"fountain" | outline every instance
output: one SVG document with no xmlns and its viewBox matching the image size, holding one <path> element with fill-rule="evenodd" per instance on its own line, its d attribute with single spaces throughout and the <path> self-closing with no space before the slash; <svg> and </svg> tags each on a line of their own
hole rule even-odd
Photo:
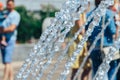
<svg viewBox="0 0 120 80">
<path fill-rule="evenodd" d="M 54 58 L 56 54 L 59 54 L 59 56 L 57 56 L 57 60 L 52 69 L 50 69 L 48 74 L 47 76 L 47 80 L 52 80 L 52 77 L 55 71 L 57 70 L 58 66 L 65 57 L 66 53 L 67 53 L 68 49 L 73 42 L 77 37 L 83 28 L 85 28 L 85 26 L 93 17 L 93 21 L 90 24 L 88 29 L 80 42 L 77 46 L 77 48 L 74 52 L 70 59 L 67 59 L 65 63 L 64 70 L 60 73 L 59 74 L 58 80 L 67 80 L 68 75 L 70 72 L 71 67 L 74 62 L 75 61 L 77 56 L 82 49 L 84 44 L 87 40 L 89 36 L 90 36 L 94 29 L 94 27 L 98 25 L 100 21 L 100 17 L 104 16 L 108 7 L 113 4 L 113 0 L 102 0 L 101 3 L 98 8 L 94 11 L 92 15 L 88 17 L 87 22 L 76 32 L 74 36 L 71 40 L 67 45 L 65 49 L 62 49 L 62 44 L 64 41 L 68 32 L 71 30 L 72 26 L 74 26 L 75 23 L 74 22 L 79 19 L 79 15 L 84 12 L 87 8 L 88 2 L 88 0 L 68 0 L 68 1 L 64 3 L 62 8 L 59 13 L 58 11 L 55 16 L 55 17 L 56 18 L 51 21 L 51 24 L 41 36 L 39 41 L 38 42 L 31 51 L 28 57 L 25 61 L 25 62 L 19 71 L 19 72 L 16 77 L 16 80 L 26 80 L 30 78 L 32 80 L 41 80 L 44 75 L 45 70 L 51 65 Z M 109 64 L 112 59 L 112 57 L 117 49 L 118 49 L 118 42 L 120 45 L 120 39 L 118 39 L 112 47 L 109 53 L 105 58 L 98 71 L 95 77 L 93 78 L 96 80 L 104 80 L 102 79 L 104 75 L 104 74 L 108 72 L 109 66 Z M 107 25 L 106 23 L 106 27 L 102 29 L 101 33 L 99 33 L 95 41 L 88 52 L 88 56 L 85 57 L 83 62 L 74 78 L 74 80 L 76 80 L 76 78 L 79 74 L 92 50 L 94 48 L 97 41 L 99 39 L 102 32 L 106 28 L 109 23 L 111 19 L 109 19 Z M 107 67 L 107 68 L 104 66 L 105 64 Z M 103 71 L 101 74 L 101 70 Z"/>
</svg>

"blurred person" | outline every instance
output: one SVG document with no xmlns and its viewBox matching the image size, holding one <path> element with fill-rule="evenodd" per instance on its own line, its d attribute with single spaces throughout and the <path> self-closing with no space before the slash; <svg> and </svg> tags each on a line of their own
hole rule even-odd
<svg viewBox="0 0 120 80">
<path fill-rule="evenodd" d="M 106 13 L 104 17 L 101 17 L 101 22 L 100 20 L 99 26 L 95 26 L 94 31 L 93 30 L 91 37 L 90 35 L 88 42 L 89 40 L 90 45 L 88 46 L 91 46 L 94 41 L 95 40 L 97 35 L 101 32 L 104 23 L 106 24 L 108 22 L 109 18 L 112 18 L 109 25 L 107 27 L 104 31 L 104 34 L 100 37 L 102 38 L 98 40 L 96 44 L 94 49 L 92 51 L 90 55 L 90 57 L 92 61 L 92 70 L 93 70 L 92 72 L 93 76 L 91 77 L 94 77 L 101 63 L 102 63 L 106 53 L 109 51 L 110 47 L 111 46 L 112 46 L 114 41 L 113 37 L 116 33 L 116 28 L 114 19 L 114 15 L 112 11 L 108 9 L 107 8 Z M 95 0 L 95 6 L 96 6 L 94 10 L 93 10 L 89 13 L 88 13 L 87 17 L 91 15 L 93 11 L 97 8 L 102 0 Z M 111 79 L 107 76 L 112 76 L 112 74 L 111 74 L 112 72 L 109 72 L 109 74 L 104 75 L 104 80 L 108 80 Z M 87 26 L 86 25 L 86 30 L 88 29 L 89 25 L 92 20 L 91 20 Z M 116 65 L 112 67 L 112 70 L 115 70 L 116 66 Z M 103 44 L 101 43 L 103 42 Z M 102 40 L 103 38 L 103 41 Z"/>
<path fill-rule="evenodd" d="M 3 5 L 3 4 L 4 3 L 0 2 L 0 27 L 4 27 L 2 25 L 3 22 L 6 18 L 8 14 L 5 10 L 4 12 Z M 6 46 L 7 45 L 5 36 L 2 34 L 1 35 L 2 38 L 0 44 L 1 42 L 1 49 L 2 47 L 2 46 Z"/>
<path fill-rule="evenodd" d="M 16 41 L 17 34 L 17 30 L 16 30 L 18 25 L 20 21 L 20 16 L 18 12 L 13 9 L 15 8 L 14 1 L 12 0 L 8 0 L 7 3 L 7 10 L 9 13 L 9 14 L 5 20 L 4 21 L 2 25 L 4 28 L 0 27 L 0 33 L 4 34 L 6 38 L 7 46 L 4 47 L 6 48 L 1 49 L 2 59 L 4 66 L 4 73 L 3 80 L 9 80 L 7 79 L 11 80 L 14 80 L 13 73 L 12 63 L 12 59 L 14 48 Z"/>
<path fill-rule="evenodd" d="M 120 19 L 120 15 L 119 8 L 120 4 L 119 6 L 119 0 L 114 0 L 114 5 L 109 7 L 111 8 L 110 9 L 113 11 L 114 15 L 115 22 L 117 30 L 116 28 L 116 35 L 114 36 L 115 40 L 118 38 L 119 34 L 119 30 L 120 22 L 119 24 Z"/>
<path fill-rule="evenodd" d="M 119 11 L 119 0 L 114 0 L 114 5 L 110 6 L 110 8 L 113 12 L 114 13 L 114 17 L 116 28 L 116 33 L 114 37 L 115 40 L 117 40 L 119 36 L 119 29 L 120 25 L 119 18 L 120 20 Z M 112 69 L 113 65 L 114 67 L 117 66 L 118 62 L 118 60 L 120 57 L 119 51 L 118 51 L 115 56 L 111 63 L 110 64 L 111 67 L 110 68 L 109 73 L 108 71 L 109 76 L 108 74 L 110 80 L 112 76 L 110 76 L 114 73 L 114 69 Z"/>
<path fill-rule="evenodd" d="M 87 54 L 87 44 L 85 43 L 83 48 L 82 51 L 81 50 L 79 54 L 76 59 L 76 60 L 73 65 L 72 68 L 71 80 L 73 80 L 75 75 L 77 72 L 80 66 L 80 65 L 82 62 L 84 58 Z M 69 37 L 70 40 L 79 29 L 86 21 L 86 14 L 84 13 L 83 12 L 80 16 L 80 20 L 75 21 L 75 25 L 71 30 L 70 34 L 69 35 L 70 39 Z M 76 48 L 78 43 L 79 43 L 82 38 L 83 34 L 84 36 L 85 31 L 84 28 L 80 34 L 79 34 L 77 38 L 70 47 L 68 52 L 69 56 L 73 56 L 72 55 Z M 89 78 L 89 73 L 91 68 L 90 63 L 90 62 L 88 59 L 87 61 L 84 68 L 83 67 L 83 72 L 80 80 L 88 80 Z"/>
<path fill-rule="evenodd" d="M 117 17 L 117 20 L 118 22 L 117 22 L 117 25 L 119 26 L 119 34 L 118 34 L 118 37 L 120 37 L 120 0 L 118 1 L 119 3 L 118 3 L 118 17 Z M 117 80 L 120 80 L 120 67 L 117 74 Z M 120 63 L 120 58 L 118 59 L 118 64 Z M 120 55 L 120 49 L 119 49 L 119 55 Z M 120 48 L 120 47 L 119 48 Z"/>
<path fill-rule="evenodd" d="M 91 7 L 91 2 L 92 1 L 88 0 L 88 5 L 86 10 L 84 11 L 87 13 L 90 11 Z"/>
</svg>

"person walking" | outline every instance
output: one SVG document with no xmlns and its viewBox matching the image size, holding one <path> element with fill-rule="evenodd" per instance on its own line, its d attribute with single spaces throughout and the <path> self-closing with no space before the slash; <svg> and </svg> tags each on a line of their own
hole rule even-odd
<svg viewBox="0 0 120 80">
<path fill-rule="evenodd" d="M 106 51 L 104 52 L 103 48 L 104 49 L 105 49 L 109 51 L 108 48 L 109 50 L 110 46 L 112 46 L 114 41 L 113 37 L 116 33 L 116 28 L 114 18 L 113 12 L 111 10 L 107 9 L 106 12 L 105 16 L 100 18 L 102 19 L 101 20 L 98 26 L 95 26 L 94 31 L 93 30 L 91 37 L 90 35 L 88 42 L 89 40 L 90 45 L 88 46 L 91 46 L 94 41 L 96 38 L 96 37 L 101 31 L 104 26 L 103 27 L 103 23 L 106 24 L 110 18 L 111 18 L 111 19 L 110 23 L 104 31 L 103 36 L 102 34 L 101 39 L 98 40 L 96 44 L 94 49 L 92 51 L 90 55 L 90 57 L 92 61 L 92 69 L 93 77 L 94 77 L 98 69 L 98 68 L 103 61 Z M 102 0 L 95 0 L 95 9 L 90 12 L 89 12 L 87 16 L 90 16 L 92 13 L 99 5 Z M 104 80 L 108 80 L 110 78 L 108 78 L 108 74 L 107 73 L 104 77 Z M 86 27 L 86 31 L 88 29 L 89 23 Z M 117 67 L 113 66 L 112 69 L 113 70 Z M 112 74 L 109 75 L 110 77 Z M 90 23 L 92 20 L 89 22 Z"/>
<path fill-rule="evenodd" d="M 79 54 L 76 59 L 73 65 L 72 66 L 71 80 L 73 80 L 82 62 L 84 58 L 87 54 L 87 43 L 85 43 L 83 48 L 79 53 Z M 71 30 L 68 36 L 69 36 L 69 40 L 71 40 L 71 39 L 74 35 L 79 29 L 86 21 L 86 13 L 82 13 L 81 15 L 80 13 L 80 20 L 76 20 L 75 23 L 75 25 Z M 81 78 L 77 77 L 77 80 L 80 80 L 78 79 L 83 80 L 88 80 L 89 78 L 89 74 L 91 69 L 90 60 L 88 59 L 84 67 L 83 68 L 82 75 L 81 73 Z M 74 54 L 73 53 L 75 50 L 78 44 L 81 40 L 83 35 L 84 35 L 85 31 L 85 29 L 83 29 L 80 34 L 79 34 L 77 38 L 69 48 L 68 53 L 70 57 Z"/>
<path fill-rule="evenodd" d="M 16 30 L 18 25 L 19 25 L 20 20 L 20 16 L 18 12 L 14 9 L 15 7 L 14 1 L 12 0 L 8 0 L 7 3 L 7 10 L 9 13 L 9 14 L 5 20 L 4 21 L 2 25 L 4 27 L 6 28 L 4 28 L 0 27 L 0 33 L 4 34 L 6 38 L 7 46 L 5 46 L 2 50 L 1 48 L 2 59 L 4 66 L 4 73 L 3 80 L 9 80 L 7 79 L 12 80 L 14 80 L 13 73 L 12 63 L 12 59 L 14 48 L 16 41 L 17 34 L 17 30 Z"/>
</svg>

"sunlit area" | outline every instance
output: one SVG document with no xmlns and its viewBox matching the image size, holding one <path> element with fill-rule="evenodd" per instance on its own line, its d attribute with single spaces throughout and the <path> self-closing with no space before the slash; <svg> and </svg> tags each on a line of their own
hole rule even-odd
<svg viewBox="0 0 120 80">
<path fill-rule="evenodd" d="M 0 57 L 0 80 L 120 80 L 120 0 L 0 0 L 0 50 L 1 48 Z"/>
</svg>

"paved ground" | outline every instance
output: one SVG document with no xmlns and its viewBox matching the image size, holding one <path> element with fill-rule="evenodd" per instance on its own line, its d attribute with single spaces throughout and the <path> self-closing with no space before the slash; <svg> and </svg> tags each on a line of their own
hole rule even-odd
<svg viewBox="0 0 120 80">
<path fill-rule="evenodd" d="M 30 50 L 33 46 L 35 44 L 19 44 L 21 45 L 16 45 L 13 58 L 13 62 L 14 74 L 16 74 L 20 68 L 23 63 L 23 62 L 27 56 L 30 51 Z M 62 60 L 64 61 L 60 64 L 58 69 L 56 70 L 54 76 L 53 74 L 53 79 L 51 80 L 57 80 L 58 76 L 60 75 L 61 71 L 63 71 L 64 66 L 65 62 L 65 60 Z M 42 78 L 42 80 L 46 80 L 46 75 L 48 74 L 49 70 L 53 68 L 53 64 L 54 64 L 56 60 L 56 56 L 53 60 L 52 65 L 49 66 L 48 69 L 45 70 L 44 75 Z M 2 80 L 3 73 L 3 69 L 5 67 L 1 64 L 3 63 L 0 63 L 0 80 Z M 69 80 L 70 76 L 71 75 L 69 75 L 67 80 Z M 33 79 L 27 79 L 30 80 L 35 80 Z M 55 55 L 58 56 L 60 55 Z"/>
<path fill-rule="evenodd" d="M 13 62 L 14 74 L 15 76 L 16 74 L 20 68 L 23 62 Z M 55 70 L 55 74 L 53 76 L 53 80 L 57 80 L 58 77 L 60 73 L 63 69 L 63 66 L 61 65 L 60 64 L 59 69 L 58 68 L 56 72 Z M 3 69 L 4 67 L 1 63 L 0 66 L 0 80 L 2 80 L 3 73 Z M 51 67 L 49 67 L 44 73 L 44 77 L 43 75 L 42 80 L 45 80 L 47 75 L 49 71 L 49 69 L 53 68 Z M 27 79 L 30 80 L 35 80 L 33 79 Z M 70 75 L 67 77 L 70 78 Z"/>
<path fill-rule="evenodd" d="M 16 74 L 19 69 L 23 63 L 24 62 L 13 62 L 14 73 Z M 0 64 L 0 80 L 2 80 L 3 73 L 4 65 L 2 64 Z"/>
<path fill-rule="evenodd" d="M 13 65 L 15 73 L 18 71 L 26 57 L 27 57 L 30 51 L 34 44 L 17 44 L 15 47 L 13 58 Z M 3 67 L 4 67 L 2 63 L 1 62 L 2 62 L 1 59 L 1 54 L 0 56 L 0 80 L 2 80 L 1 77 L 2 79 L 3 71 Z"/>
<path fill-rule="evenodd" d="M 28 55 L 30 51 L 34 44 L 18 44 L 20 45 L 16 45 L 13 58 L 13 62 L 14 74 L 16 74 L 20 68 L 23 63 L 25 59 Z M 63 65 L 65 61 L 63 61 L 62 64 L 59 65 L 59 69 L 56 70 L 58 71 L 56 71 L 54 76 L 54 80 L 57 80 L 55 78 L 57 77 L 63 68 L 64 66 Z M 45 80 L 47 73 L 48 75 L 49 69 L 51 69 L 52 68 L 54 63 L 55 63 L 56 58 L 55 58 L 52 65 L 46 70 L 42 79 Z M 2 63 L 1 63 L 0 64 L 0 80 L 2 80 L 3 73 L 3 69 L 4 67 Z M 0 55 L 0 62 L 1 62 L 1 57 Z M 69 74 L 69 76 L 70 76 L 70 75 Z M 33 80 L 34 80 L 34 79 L 33 78 Z"/>
</svg>

